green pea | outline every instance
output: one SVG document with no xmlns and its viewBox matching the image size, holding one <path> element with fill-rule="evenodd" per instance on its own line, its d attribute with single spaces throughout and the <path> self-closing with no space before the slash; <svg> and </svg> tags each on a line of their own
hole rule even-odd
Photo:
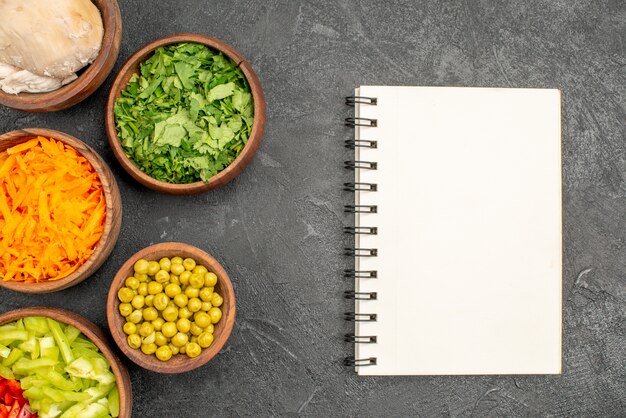
<svg viewBox="0 0 626 418">
<path fill-rule="evenodd" d="M 181 264 L 175 263 L 177 264 L 172 264 L 170 268 L 170 273 L 175 275 L 179 275 L 186 271 L 184 266 Z"/>
<path fill-rule="evenodd" d="M 136 349 L 140 348 L 142 341 L 141 342 L 141 337 L 137 334 L 132 334 L 127 337 L 127 341 L 130 347 L 134 349 Z"/>
<path fill-rule="evenodd" d="M 190 333 L 195 336 L 198 336 L 204 332 L 203 329 L 198 326 L 196 322 L 192 322 L 190 325 Z"/>
<path fill-rule="evenodd" d="M 214 340 L 214 337 L 212 333 L 204 332 L 198 336 L 198 343 L 201 348 L 206 348 L 210 346 Z"/>
<path fill-rule="evenodd" d="M 172 351 L 169 346 L 165 345 L 164 345 L 157 348 L 156 353 L 156 357 L 160 360 L 165 362 L 166 361 L 170 360 L 173 354 Z"/>
<path fill-rule="evenodd" d="M 146 296 L 145 296 L 144 300 L 145 306 L 152 307 L 153 305 L 153 303 L 154 295 L 150 294 Z"/>
<path fill-rule="evenodd" d="M 139 259 L 141 260 L 136 261 L 134 265 L 134 269 L 135 273 L 143 274 L 147 274 L 148 270 L 148 261 L 144 259 Z"/>
<path fill-rule="evenodd" d="M 183 261 L 183 265 L 187 271 L 192 271 L 195 266 L 196 266 L 196 261 L 191 258 L 185 258 Z"/>
<path fill-rule="evenodd" d="M 160 270 L 155 274 L 154 278 L 157 282 L 162 284 L 168 281 L 169 281 L 169 272 L 168 272 L 164 270 Z"/>
<path fill-rule="evenodd" d="M 196 265 L 192 271 L 192 273 L 197 274 L 203 275 L 208 272 L 207 268 L 205 266 L 201 265 Z"/>
<path fill-rule="evenodd" d="M 133 276 L 126 278 L 125 283 L 126 287 L 135 290 L 139 287 L 139 279 Z"/>
<path fill-rule="evenodd" d="M 134 267 L 133 265 L 133 270 L 135 270 L 135 273 L 144 274 L 148 273 L 148 260 L 144 260 L 143 258 L 136 261 Z"/>
<path fill-rule="evenodd" d="M 185 350 L 188 357 L 193 358 L 197 357 L 202 352 L 201 348 L 198 344 L 194 342 L 189 342 L 191 343 L 188 343 Z"/>
<path fill-rule="evenodd" d="M 189 278 L 190 278 L 192 273 L 189 271 L 185 271 L 179 275 L 179 279 L 181 284 L 186 286 L 187 285 L 189 284 Z"/>
<path fill-rule="evenodd" d="M 216 285 L 218 280 L 217 275 L 212 272 L 208 272 L 204 274 L 204 285 L 208 287 L 212 287 Z"/>
<path fill-rule="evenodd" d="M 197 273 L 193 273 L 190 278 L 189 281 L 189 285 L 193 287 L 194 288 L 199 289 L 203 287 L 204 285 L 204 278 L 202 274 Z"/>
<path fill-rule="evenodd" d="M 168 346 L 172 352 L 173 355 L 177 355 L 179 352 L 179 347 L 172 345 L 174 344 L 169 343 Z"/>
<path fill-rule="evenodd" d="M 148 293 L 148 287 L 147 283 L 143 282 L 139 285 L 137 292 L 139 295 L 146 296 Z"/>
<path fill-rule="evenodd" d="M 210 302 L 213 294 L 213 290 L 212 290 L 208 287 L 204 287 L 200 290 L 199 295 L 200 299 L 205 302 Z"/>
<path fill-rule="evenodd" d="M 203 311 L 204 311 L 208 312 L 212 306 L 213 305 L 209 302 L 202 302 L 201 309 Z"/>
<path fill-rule="evenodd" d="M 184 334 L 180 332 L 176 333 L 173 337 L 172 336 L 171 343 L 179 348 L 184 346 L 188 342 L 188 338 L 187 334 Z"/>
<path fill-rule="evenodd" d="M 156 281 L 150 281 L 147 286 L 149 287 L 147 289 L 149 294 L 155 295 L 162 292 L 163 290 L 163 285 L 160 283 Z"/>
<path fill-rule="evenodd" d="M 129 288 L 127 287 L 122 287 L 118 292 L 118 299 L 122 302 L 126 303 L 131 302 L 134 296 L 135 296 L 135 292 Z"/>
<path fill-rule="evenodd" d="M 142 321 L 143 315 L 141 310 L 138 309 L 133 311 L 132 312 L 129 316 L 128 314 L 127 320 L 136 324 L 137 324 Z"/>
<path fill-rule="evenodd" d="M 160 332 L 156 332 L 155 335 L 155 344 L 160 347 L 168 344 L 168 339 Z"/>
<path fill-rule="evenodd" d="M 158 293 L 160 294 L 154 295 L 153 304 L 155 308 L 161 311 L 165 309 L 170 301 L 170 299 L 167 295 L 163 293 Z"/>
<path fill-rule="evenodd" d="M 187 286 L 184 291 L 184 294 L 189 298 L 198 297 L 199 295 L 199 289 L 191 286 Z"/>
<path fill-rule="evenodd" d="M 153 331 L 151 334 L 142 338 L 142 343 L 145 344 L 151 344 L 155 343 L 156 337 L 156 332 Z"/>
<path fill-rule="evenodd" d="M 174 336 L 178 332 L 177 328 L 176 323 L 172 322 L 165 322 L 162 327 L 161 330 L 162 334 L 167 338 L 170 338 Z"/>
<path fill-rule="evenodd" d="M 148 279 L 148 275 L 146 274 L 142 274 L 136 273 L 135 272 L 134 277 L 138 279 L 140 283 L 145 282 L 147 282 Z"/>
<path fill-rule="evenodd" d="M 205 328 L 205 332 L 207 332 L 211 334 L 215 333 L 214 332 L 214 326 L 215 325 L 211 324 Z"/>
<path fill-rule="evenodd" d="M 183 307 L 178 310 L 178 317 L 181 318 L 188 318 L 192 316 L 193 314 L 187 307 Z"/>
<path fill-rule="evenodd" d="M 132 313 L 133 309 L 132 305 L 129 303 L 122 303 L 119 305 L 119 309 L 120 313 L 123 317 L 127 317 Z"/>
<path fill-rule="evenodd" d="M 158 311 L 153 307 L 149 307 L 143 310 L 143 316 L 144 320 L 149 321 L 153 321 L 157 319 L 158 317 Z"/>
<path fill-rule="evenodd" d="M 178 256 L 176 256 L 171 258 L 171 263 L 174 264 L 182 264 L 183 262 L 183 261 L 182 257 Z"/>
<path fill-rule="evenodd" d="M 178 309 L 179 308 L 167 306 L 162 312 L 162 316 L 165 320 L 169 322 L 173 322 L 177 320 L 178 318 Z"/>
<path fill-rule="evenodd" d="M 183 333 L 187 333 L 190 331 L 191 323 L 188 318 L 181 318 L 177 321 L 176 325 L 179 332 Z"/>
<path fill-rule="evenodd" d="M 137 325 L 131 322 L 126 322 L 123 327 L 123 331 L 128 335 L 131 335 L 137 333 Z"/>
<path fill-rule="evenodd" d="M 154 329 L 153 325 L 149 322 L 143 322 L 139 328 L 139 333 L 142 337 L 146 337 L 153 333 Z"/>
<path fill-rule="evenodd" d="M 155 261 L 150 261 L 148 264 L 147 274 L 150 276 L 154 276 L 161 268 L 159 263 Z"/>
<path fill-rule="evenodd" d="M 166 257 L 164 257 L 159 261 L 160 269 L 161 269 L 167 272 L 171 272 L 170 271 L 172 263 L 170 259 Z"/>
<path fill-rule="evenodd" d="M 155 353 L 157 349 L 157 348 L 156 344 L 152 343 L 148 344 L 141 344 L 141 351 L 145 354 L 150 355 Z"/>
<path fill-rule="evenodd" d="M 212 298 L 211 297 L 211 302 L 214 307 L 218 307 L 222 305 L 223 301 L 223 299 L 221 295 L 220 295 L 216 292 L 214 292 Z"/>
<path fill-rule="evenodd" d="M 183 307 L 187 305 L 188 301 L 188 297 L 184 294 L 181 293 L 174 296 L 173 300 L 175 304 L 179 307 Z"/>
<path fill-rule="evenodd" d="M 164 318 L 158 317 L 152 321 L 153 326 L 156 331 L 161 331 L 161 329 L 166 320 L 162 319 Z"/>
<path fill-rule="evenodd" d="M 218 323 L 222 316 L 222 312 L 218 307 L 214 307 L 209 310 L 209 315 L 211 319 L 211 322 L 214 324 Z"/>
<path fill-rule="evenodd" d="M 175 284 L 180 286 L 180 284 L 181 284 L 178 276 L 176 275 L 170 274 L 170 278 L 169 283 L 171 284 Z"/>
<path fill-rule="evenodd" d="M 190 299 L 189 299 L 187 307 L 193 313 L 200 311 L 202 304 L 201 300 L 195 297 Z"/>
<path fill-rule="evenodd" d="M 181 293 L 181 289 L 179 285 L 171 283 L 165 287 L 165 293 L 168 297 L 172 298 Z"/>
<path fill-rule="evenodd" d="M 140 309 L 145 305 L 145 301 L 144 296 L 140 295 L 135 295 L 132 300 L 131 303 L 132 306 L 136 309 Z"/>
<path fill-rule="evenodd" d="M 194 321 L 200 328 L 204 329 L 210 325 L 212 324 L 210 315 L 204 312 L 199 312 L 194 315 Z"/>
</svg>

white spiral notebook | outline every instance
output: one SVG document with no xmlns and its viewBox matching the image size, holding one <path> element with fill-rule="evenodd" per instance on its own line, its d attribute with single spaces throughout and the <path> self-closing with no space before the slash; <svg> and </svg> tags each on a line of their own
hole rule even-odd
<svg viewBox="0 0 626 418">
<path fill-rule="evenodd" d="M 562 302 L 561 123 L 561 102 L 559 90 L 533 89 L 361 86 L 346 102 L 354 106 L 355 116 L 346 121 L 355 127 L 355 138 L 346 144 L 355 150 L 355 160 L 345 164 L 355 171 L 355 183 L 346 183 L 346 190 L 355 190 L 355 202 L 345 208 L 355 213 L 355 226 L 345 230 L 355 236 L 355 247 L 346 250 L 355 259 L 355 269 L 346 271 L 346 277 L 354 277 L 354 291 L 346 292 L 346 297 L 355 299 L 355 310 L 346 314 L 346 319 L 354 322 L 354 333 L 346 335 L 346 341 L 354 343 L 354 356 L 345 360 L 361 375 L 561 374 Z"/>
</svg>

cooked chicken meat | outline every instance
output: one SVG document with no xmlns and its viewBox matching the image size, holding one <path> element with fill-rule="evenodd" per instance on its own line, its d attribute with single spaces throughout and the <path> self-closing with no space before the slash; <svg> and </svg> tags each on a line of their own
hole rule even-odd
<svg viewBox="0 0 626 418">
<path fill-rule="evenodd" d="M 0 0 L 0 88 L 9 93 L 16 94 L 22 91 L 41 92 L 54 90 L 76 78 L 75 72 L 94 61 L 100 51 L 104 29 L 101 16 L 96 6 L 89 0 Z"/>
</svg>

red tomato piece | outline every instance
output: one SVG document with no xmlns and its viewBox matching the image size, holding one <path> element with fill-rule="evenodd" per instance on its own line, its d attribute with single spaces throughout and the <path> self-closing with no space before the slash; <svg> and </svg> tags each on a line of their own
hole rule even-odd
<svg viewBox="0 0 626 418">
<path fill-rule="evenodd" d="M 19 382 L 20 381 L 1 378 L 0 383 L 0 418 L 36 418 L 37 414 L 33 413 L 23 395 L 23 391 Z"/>
<path fill-rule="evenodd" d="M 19 382 L 15 380 L 9 380 L 5 383 L 9 391 L 14 395 L 21 394 L 22 390 Z"/>
<path fill-rule="evenodd" d="M 8 418 L 17 418 L 21 408 L 19 405 L 19 401 L 15 400 L 9 413 Z"/>
<path fill-rule="evenodd" d="M 33 413 L 28 404 L 25 404 L 21 407 L 19 415 L 18 414 L 17 418 L 31 418 L 36 417 L 36 414 Z"/>
</svg>

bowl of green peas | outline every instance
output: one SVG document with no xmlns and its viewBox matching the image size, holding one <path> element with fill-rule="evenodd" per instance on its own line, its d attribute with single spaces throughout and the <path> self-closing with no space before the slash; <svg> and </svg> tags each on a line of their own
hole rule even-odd
<svg viewBox="0 0 626 418">
<path fill-rule="evenodd" d="M 175 374 L 190 371 L 205 364 L 218 354 L 227 341 L 233 328 L 236 310 L 234 290 L 227 274 L 220 264 L 211 256 L 197 247 L 185 243 L 167 242 L 144 248 L 129 258 L 120 269 L 111 283 L 107 301 L 107 319 L 112 336 L 124 354 L 136 364 L 146 369 L 160 373 Z"/>
</svg>

